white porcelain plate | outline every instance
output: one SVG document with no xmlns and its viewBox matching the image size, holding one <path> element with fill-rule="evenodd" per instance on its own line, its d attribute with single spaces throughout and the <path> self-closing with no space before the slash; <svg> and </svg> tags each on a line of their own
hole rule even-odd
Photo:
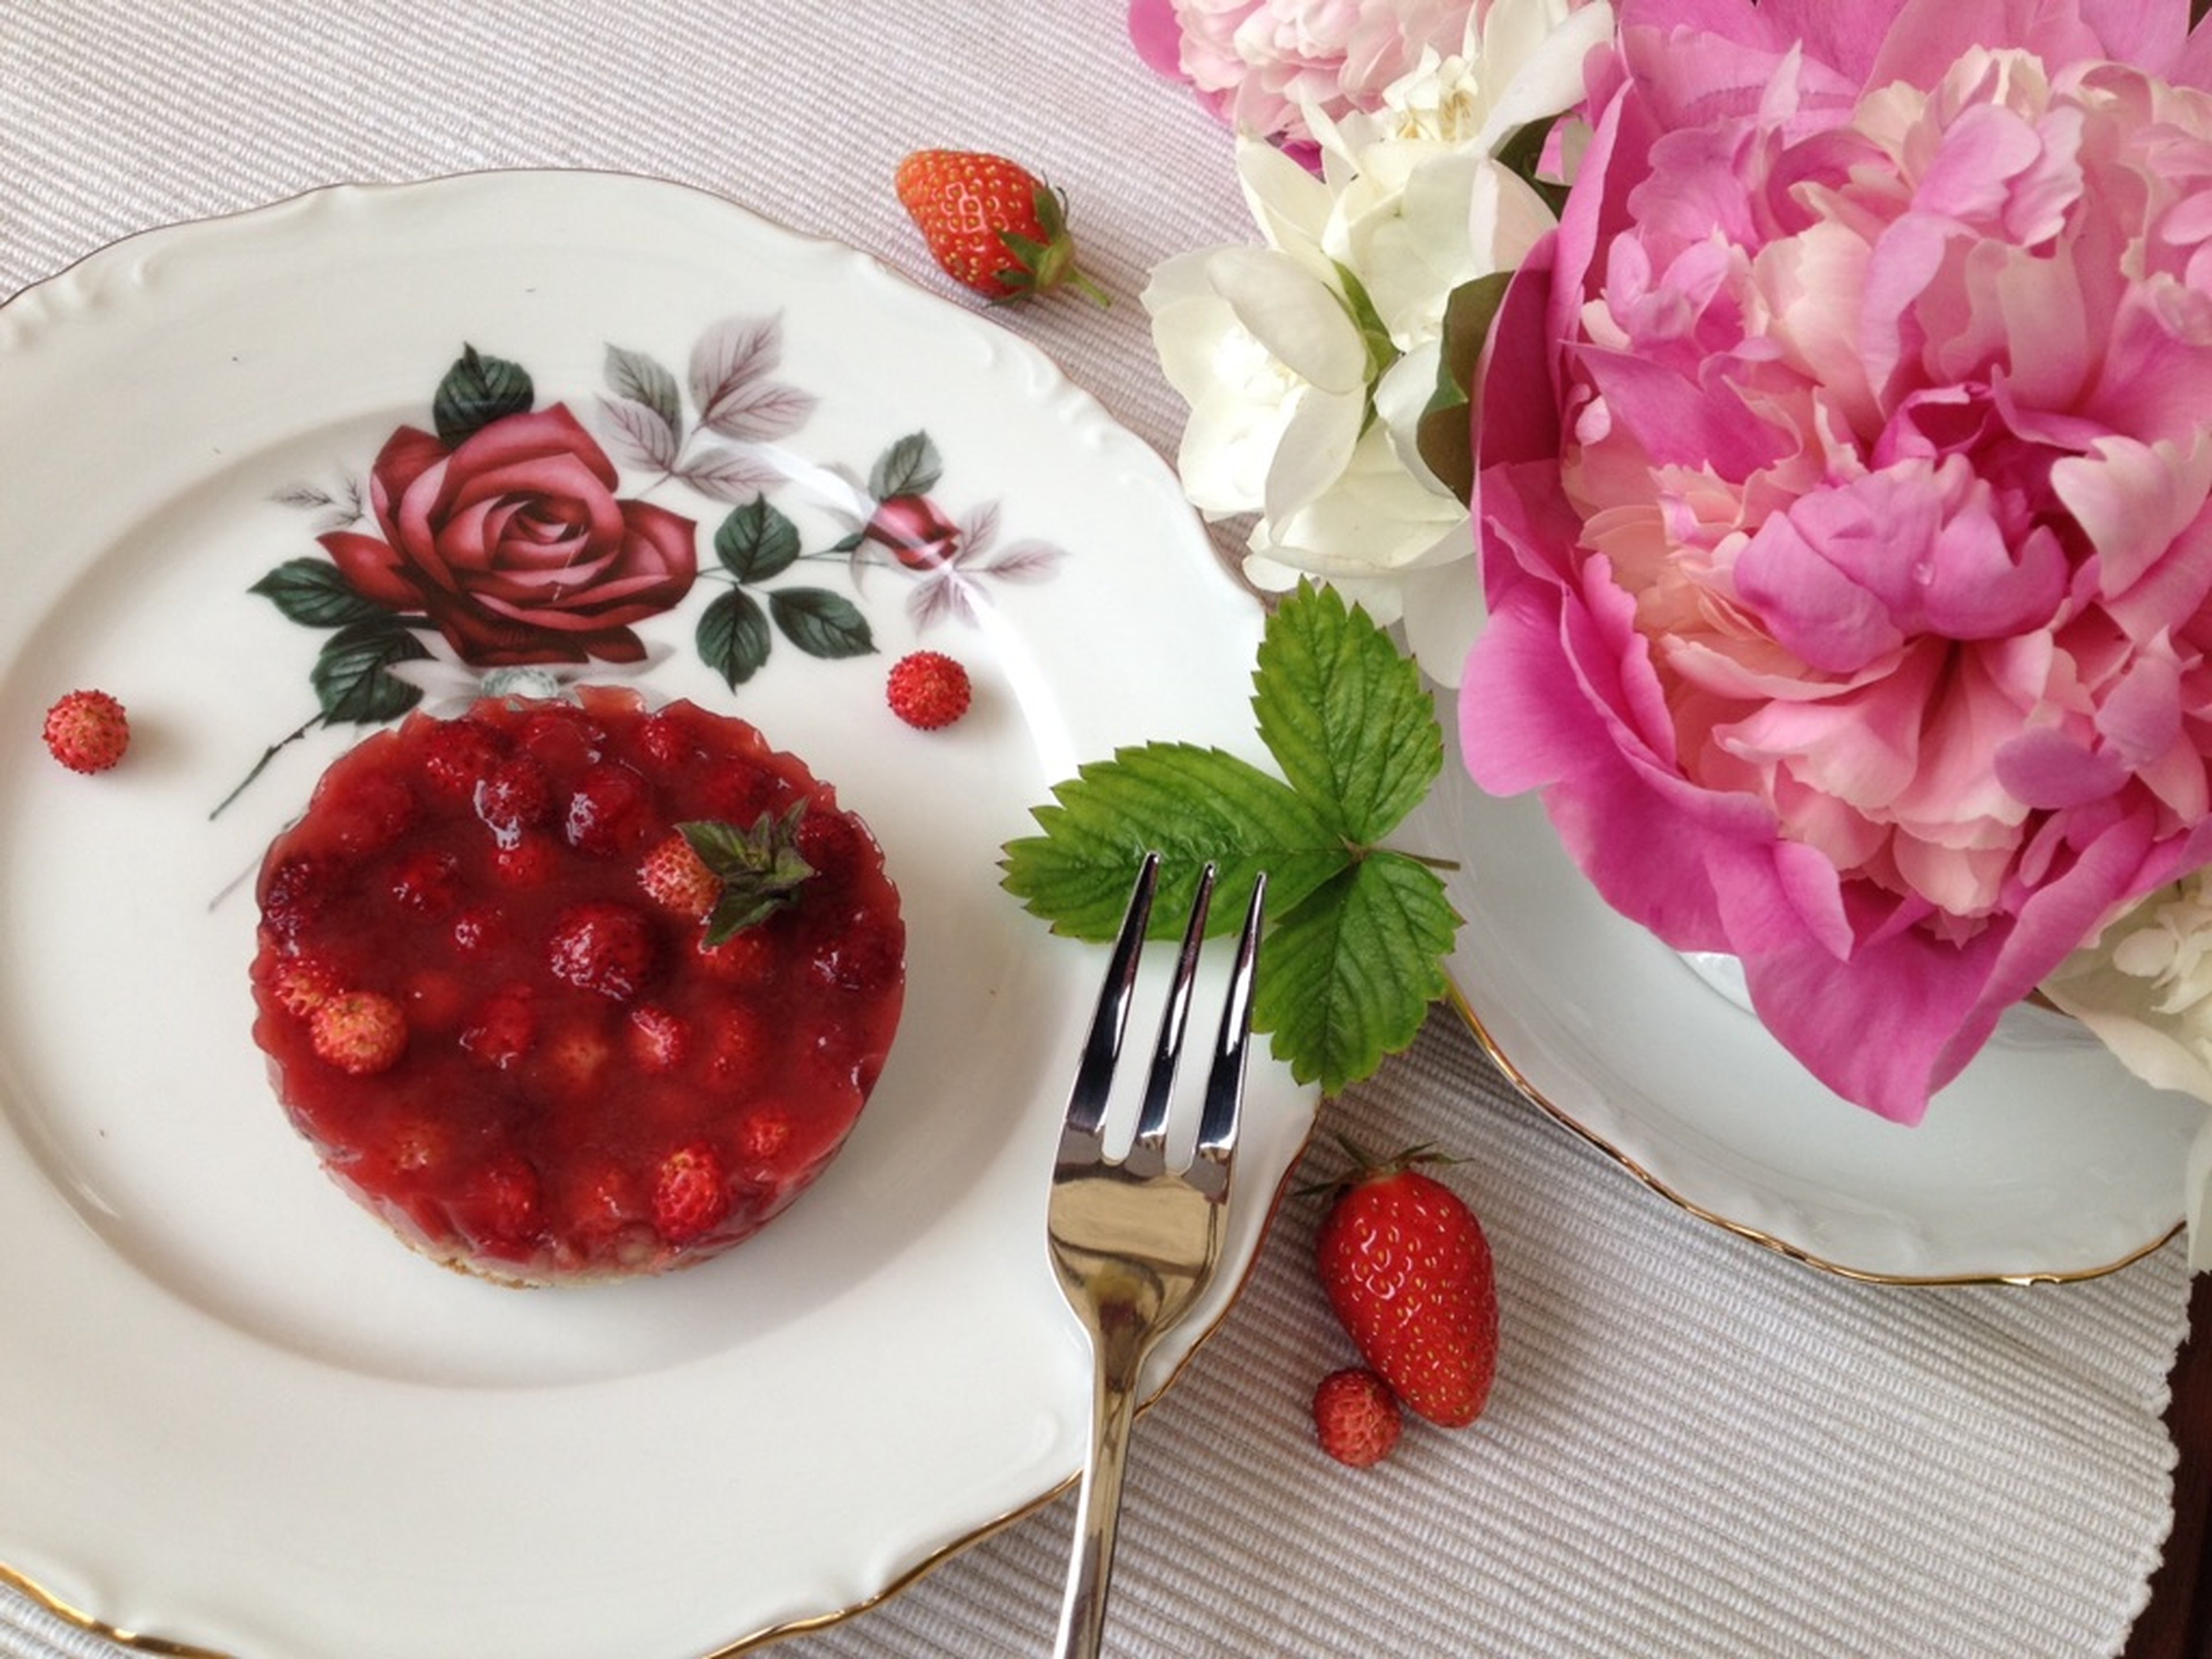
<svg viewBox="0 0 2212 1659">
<path fill-rule="evenodd" d="M 240 1655 L 692 1656 L 861 1607 L 1072 1477 L 1087 1432 L 1088 1357 L 1046 1266 L 1042 1221 L 1055 1127 L 1102 953 L 1053 939 L 998 887 L 997 850 L 1077 763 L 1157 736 L 1256 751 L 1247 702 L 1260 611 L 1220 571 L 1164 465 L 1024 343 L 841 248 L 794 238 L 702 193 L 613 175 L 521 173 L 316 193 L 265 210 L 134 238 L 0 307 L 0 1565 L 68 1610 L 161 1640 Z M 328 760 L 408 696 L 386 673 L 399 664 L 435 704 L 486 684 L 486 657 L 536 660 L 580 637 L 652 690 L 741 714 L 807 759 L 875 829 L 903 897 L 910 943 L 905 1021 L 882 1083 L 840 1162 L 778 1223 L 728 1257 L 666 1279 L 578 1291 L 506 1291 L 427 1266 L 337 1192 L 281 1117 L 250 1037 L 251 869 Z M 1267 1060 L 1255 1064 L 1227 1273 L 1152 1382 L 1163 1383 L 1240 1285 L 1316 1103 Z M 608 540 L 582 583 L 524 593 L 477 559 L 498 532 L 471 505 L 534 495 L 557 502 L 518 537 L 595 519 Z M 96 779 L 66 774 L 40 752 L 43 708 L 77 684 L 120 696 L 137 733 L 125 765 Z M 959 656 L 977 684 L 966 720 L 925 735 L 886 711 L 885 665 L 919 646 Z M 369 508 L 422 473 L 434 419 L 453 422 L 443 495 L 384 525 Z M 335 580 L 339 548 L 390 580 Z"/>
<path fill-rule="evenodd" d="M 1886 1121 L 1826 1091 L 1773 1040 L 1710 965 L 1694 965 L 1606 906 L 1567 857 L 1535 797 L 1494 799 L 1473 786 L 1458 760 L 1452 702 L 1439 699 L 1449 746 L 1443 781 L 1405 831 L 1405 844 L 1449 848 L 1462 862 L 1449 885 L 1466 922 L 1449 970 L 1480 1037 L 1525 1092 L 1666 1196 L 1727 1228 L 1846 1275 L 1900 1282 L 2081 1278 L 2120 1267 L 2164 1241 L 2180 1222 L 2183 1161 L 2203 1108 L 2140 1083 L 2071 1021 L 2029 1007 L 2008 1014 L 1991 1043 L 1910 1129 Z"/>
</svg>

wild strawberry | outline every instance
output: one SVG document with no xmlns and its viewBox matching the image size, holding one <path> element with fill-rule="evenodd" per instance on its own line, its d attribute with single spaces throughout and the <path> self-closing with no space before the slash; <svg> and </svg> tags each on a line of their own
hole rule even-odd
<svg viewBox="0 0 2212 1659">
<path fill-rule="evenodd" d="M 609 762 L 594 764 L 582 775 L 568 800 L 562 830 L 569 844 L 580 851 L 600 855 L 616 855 L 632 847 L 648 793 L 644 780 L 629 768 Z"/>
<path fill-rule="evenodd" d="M 280 939 L 295 936 L 325 908 L 341 885 L 340 875 L 326 860 L 304 854 L 284 858 L 261 881 L 262 925 Z"/>
<path fill-rule="evenodd" d="M 1320 1279 L 1338 1317 L 1367 1364 L 1384 1377 L 1408 1410 L 1440 1425 L 1456 1427 L 1473 1421 L 1487 1401 L 1497 1361 L 1498 1310 L 1490 1249 L 1478 1220 L 1455 1193 L 1413 1165 L 1432 1158 L 1419 1149 L 1384 1165 L 1362 1164 L 1340 1190 L 1317 1237 Z"/>
<path fill-rule="evenodd" d="M 344 988 L 337 969 L 321 957 L 289 956 L 279 958 L 268 976 L 268 990 L 279 1005 L 295 1017 L 305 1018 Z"/>
<path fill-rule="evenodd" d="M 454 919 L 452 928 L 452 939 L 456 950 L 465 955 L 473 955 L 492 949 L 507 937 L 507 930 L 504 914 L 493 907 L 471 906 L 462 910 Z"/>
<path fill-rule="evenodd" d="M 443 915 L 457 902 L 461 890 L 459 861 L 449 853 L 426 848 L 407 853 L 390 872 L 389 886 L 392 897 L 402 906 L 425 916 Z"/>
<path fill-rule="evenodd" d="M 713 979 L 743 988 L 764 985 L 777 970 L 779 951 L 767 927 L 755 927 L 744 930 L 712 946 L 702 940 L 697 951 L 697 963 Z"/>
<path fill-rule="evenodd" d="M 629 1031 L 629 1048 L 634 1060 L 643 1069 L 654 1072 L 672 1071 L 680 1066 L 690 1051 L 691 1039 L 690 1024 L 669 1010 L 656 1005 L 640 1005 L 630 1011 Z"/>
<path fill-rule="evenodd" d="M 941 269 L 964 286 L 994 301 L 1013 300 L 1070 283 L 1102 304 L 1108 303 L 1104 292 L 1078 268 L 1075 245 L 1067 230 L 1064 199 L 1026 169 L 1006 158 L 987 153 L 933 149 L 911 153 L 900 162 L 895 175 L 895 190 Z"/>
<path fill-rule="evenodd" d="M 757 1109 L 749 1114 L 737 1129 L 737 1149 L 742 1159 L 750 1165 L 771 1164 L 791 1141 L 792 1122 L 787 1112 L 779 1106 L 769 1104 Z"/>
<path fill-rule="evenodd" d="M 343 991 L 320 1002 L 311 1015 L 310 1033 L 315 1054 L 326 1063 L 354 1075 L 374 1075 L 391 1069 L 401 1058 L 407 1044 L 407 1024 L 403 1009 L 394 1000 L 374 992 Z"/>
<path fill-rule="evenodd" d="M 662 908 L 687 921 L 702 921 L 713 911 L 723 886 L 684 835 L 674 832 L 653 847 L 638 867 L 638 880 L 648 896 Z"/>
<path fill-rule="evenodd" d="M 130 743 L 129 724 L 125 707 L 109 694 L 95 690 L 78 690 L 65 694 L 46 712 L 42 737 L 49 751 L 60 764 L 78 773 L 91 774 L 111 769 L 121 760 Z"/>
<path fill-rule="evenodd" d="M 543 1048 L 537 1063 L 538 1074 L 556 1096 L 574 1099 L 586 1098 L 596 1091 L 611 1054 L 610 1045 L 598 1032 L 580 1026 L 569 1025 L 561 1028 Z"/>
<path fill-rule="evenodd" d="M 655 1227 L 670 1243 L 681 1246 L 711 1231 L 726 1218 L 732 1206 L 729 1183 L 720 1157 L 712 1146 L 701 1141 L 669 1153 L 657 1173 L 653 1196 L 653 1215 Z"/>
<path fill-rule="evenodd" d="M 969 708 L 972 690 L 967 672 L 957 660 L 935 651 L 912 652 L 898 660 L 889 672 L 885 697 L 894 714 L 909 726 L 927 731 L 944 727 L 958 720 Z"/>
<path fill-rule="evenodd" d="M 902 931 L 886 922 L 881 924 L 865 913 L 856 913 L 826 948 L 815 956 L 809 965 L 816 977 L 823 983 L 848 992 L 864 993 L 886 987 L 895 980 L 902 968 L 904 943 Z"/>
<path fill-rule="evenodd" d="M 649 924 L 640 912 L 625 904 L 607 901 L 589 901 L 571 905 L 556 918 L 547 945 L 547 963 L 554 975 L 570 984 L 623 1002 L 631 1000 L 650 981 L 658 965 L 658 944 Z"/>
<path fill-rule="evenodd" d="M 412 825 L 419 811 L 411 790 L 404 779 L 382 774 L 352 779 L 347 790 L 325 805 L 323 820 L 331 843 L 340 854 L 362 859 L 392 845 Z"/>
<path fill-rule="evenodd" d="M 550 782 L 542 764 L 527 755 L 514 757 L 495 763 L 475 785 L 474 805 L 477 814 L 503 846 L 513 846 L 524 830 L 545 822 L 551 813 L 553 804 Z"/>
<path fill-rule="evenodd" d="M 537 1171 L 518 1155 L 501 1153 L 471 1178 L 453 1202 L 454 1221 L 465 1235 L 487 1249 L 511 1255 L 533 1242 L 542 1225 L 542 1184 Z"/>
<path fill-rule="evenodd" d="M 503 842 L 495 848 L 492 862 L 497 878 L 509 887 L 524 890 L 542 886 L 553 878 L 559 867 L 558 851 L 549 835 L 523 831 L 509 843 Z"/>
<path fill-rule="evenodd" d="M 694 762 L 702 752 L 696 739 L 680 718 L 664 708 L 647 717 L 637 728 L 635 740 L 638 750 L 659 769 L 673 773 Z"/>
<path fill-rule="evenodd" d="M 440 722 L 424 735 L 421 750 L 422 772 L 434 790 L 458 799 L 471 798 L 478 782 L 487 775 L 506 749 L 506 737 L 478 720 L 463 719 Z"/>
<path fill-rule="evenodd" d="M 776 1054 L 775 1043 L 767 1023 L 761 1014 L 744 1004 L 732 1004 L 720 1011 L 709 1036 L 706 1063 L 708 1074 L 720 1085 L 751 1091 L 759 1086 L 764 1069 Z"/>
<path fill-rule="evenodd" d="M 527 985 L 517 983 L 505 986 L 488 998 L 462 1030 L 459 1040 L 462 1048 L 480 1061 L 504 1070 L 529 1053 L 535 1044 L 537 1025 L 534 994 Z"/>
<path fill-rule="evenodd" d="M 1353 1468 L 1369 1468 L 1389 1455 L 1402 1432 L 1402 1415 L 1399 1403 L 1385 1380 L 1374 1370 L 1351 1366 L 1331 1373 L 1319 1383 L 1311 1405 L 1316 1437 L 1322 1450 L 1334 1460 Z"/>
</svg>

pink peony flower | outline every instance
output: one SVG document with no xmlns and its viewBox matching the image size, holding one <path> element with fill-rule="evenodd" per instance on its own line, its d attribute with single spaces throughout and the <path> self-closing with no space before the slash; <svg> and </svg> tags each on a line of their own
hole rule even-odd
<svg viewBox="0 0 2212 1659">
<path fill-rule="evenodd" d="M 1476 510 L 1492 623 L 1469 659 L 1461 713 L 1471 773 L 1495 793 L 1541 788 L 1565 843 L 1609 902 L 1678 948 L 1735 952 L 1763 1022 L 1832 1089 L 1893 1119 L 1914 1122 L 2016 1003 L 2120 905 L 2212 859 L 2212 46 L 2189 33 L 2186 0 L 1624 0 L 1616 53 L 1592 75 L 1595 136 L 1556 234 L 1523 266 L 1502 312 L 1482 387 Z"/>
<path fill-rule="evenodd" d="M 1130 0 L 1128 31 L 1142 59 L 1157 70 L 1189 81 L 1209 107 L 1239 131 L 1299 144 L 1311 137 L 1298 101 L 1309 100 L 1333 118 L 1377 106 L 1382 89 L 1418 63 L 1425 46 L 1448 55 L 1462 46 L 1474 0 Z"/>
</svg>

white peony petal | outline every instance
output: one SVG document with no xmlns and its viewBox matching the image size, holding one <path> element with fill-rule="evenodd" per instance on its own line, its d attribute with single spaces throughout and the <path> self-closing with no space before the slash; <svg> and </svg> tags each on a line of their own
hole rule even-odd
<svg viewBox="0 0 2212 1659">
<path fill-rule="evenodd" d="M 1207 274 L 1217 292 L 1231 305 L 1243 327 L 1295 374 L 1330 393 L 1364 388 L 1367 368 L 1367 349 L 1336 291 L 1284 253 L 1260 248 L 1233 247 L 1217 250 L 1208 256 Z"/>
<path fill-rule="evenodd" d="M 1615 19 L 1611 7 L 1601 0 L 1567 13 L 1553 0 L 1495 0 L 1482 25 L 1481 66 L 1490 107 L 1475 142 L 1485 152 L 1492 149 L 1522 125 L 1555 116 L 1574 106 L 1584 96 L 1583 63 L 1590 52 L 1611 40 Z"/>
<path fill-rule="evenodd" d="M 1269 246 L 1294 258 L 1317 276 L 1328 275 L 1328 262 L 1321 249 L 1322 230 L 1330 214 L 1330 188 L 1274 146 L 1244 136 L 1237 140 L 1237 167 L 1249 210 Z"/>
<path fill-rule="evenodd" d="M 1364 411 L 1364 388 L 1346 396 L 1309 386 L 1291 396 L 1290 418 L 1281 432 L 1276 453 L 1268 471 L 1263 510 L 1271 519 L 1281 520 L 1295 513 L 1333 486 L 1349 464 L 1358 442 Z"/>
<path fill-rule="evenodd" d="M 1488 618 L 1480 574 L 1471 557 L 1410 571 L 1403 580 L 1405 638 L 1408 650 L 1427 677 L 1441 686 L 1455 689 L 1461 683 L 1467 659 Z"/>
</svg>

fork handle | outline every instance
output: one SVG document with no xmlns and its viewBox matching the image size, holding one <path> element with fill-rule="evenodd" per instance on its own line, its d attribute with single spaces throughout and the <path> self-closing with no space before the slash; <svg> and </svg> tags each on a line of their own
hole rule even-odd
<svg viewBox="0 0 2212 1659">
<path fill-rule="evenodd" d="M 1117 1364 L 1102 1354 L 1094 1397 L 1091 1449 L 1079 1485 L 1074 1545 L 1064 1594 L 1054 1659 L 1096 1659 L 1101 1650 L 1125 1466 L 1137 1397 L 1136 1360 Z"/>
</svg>

